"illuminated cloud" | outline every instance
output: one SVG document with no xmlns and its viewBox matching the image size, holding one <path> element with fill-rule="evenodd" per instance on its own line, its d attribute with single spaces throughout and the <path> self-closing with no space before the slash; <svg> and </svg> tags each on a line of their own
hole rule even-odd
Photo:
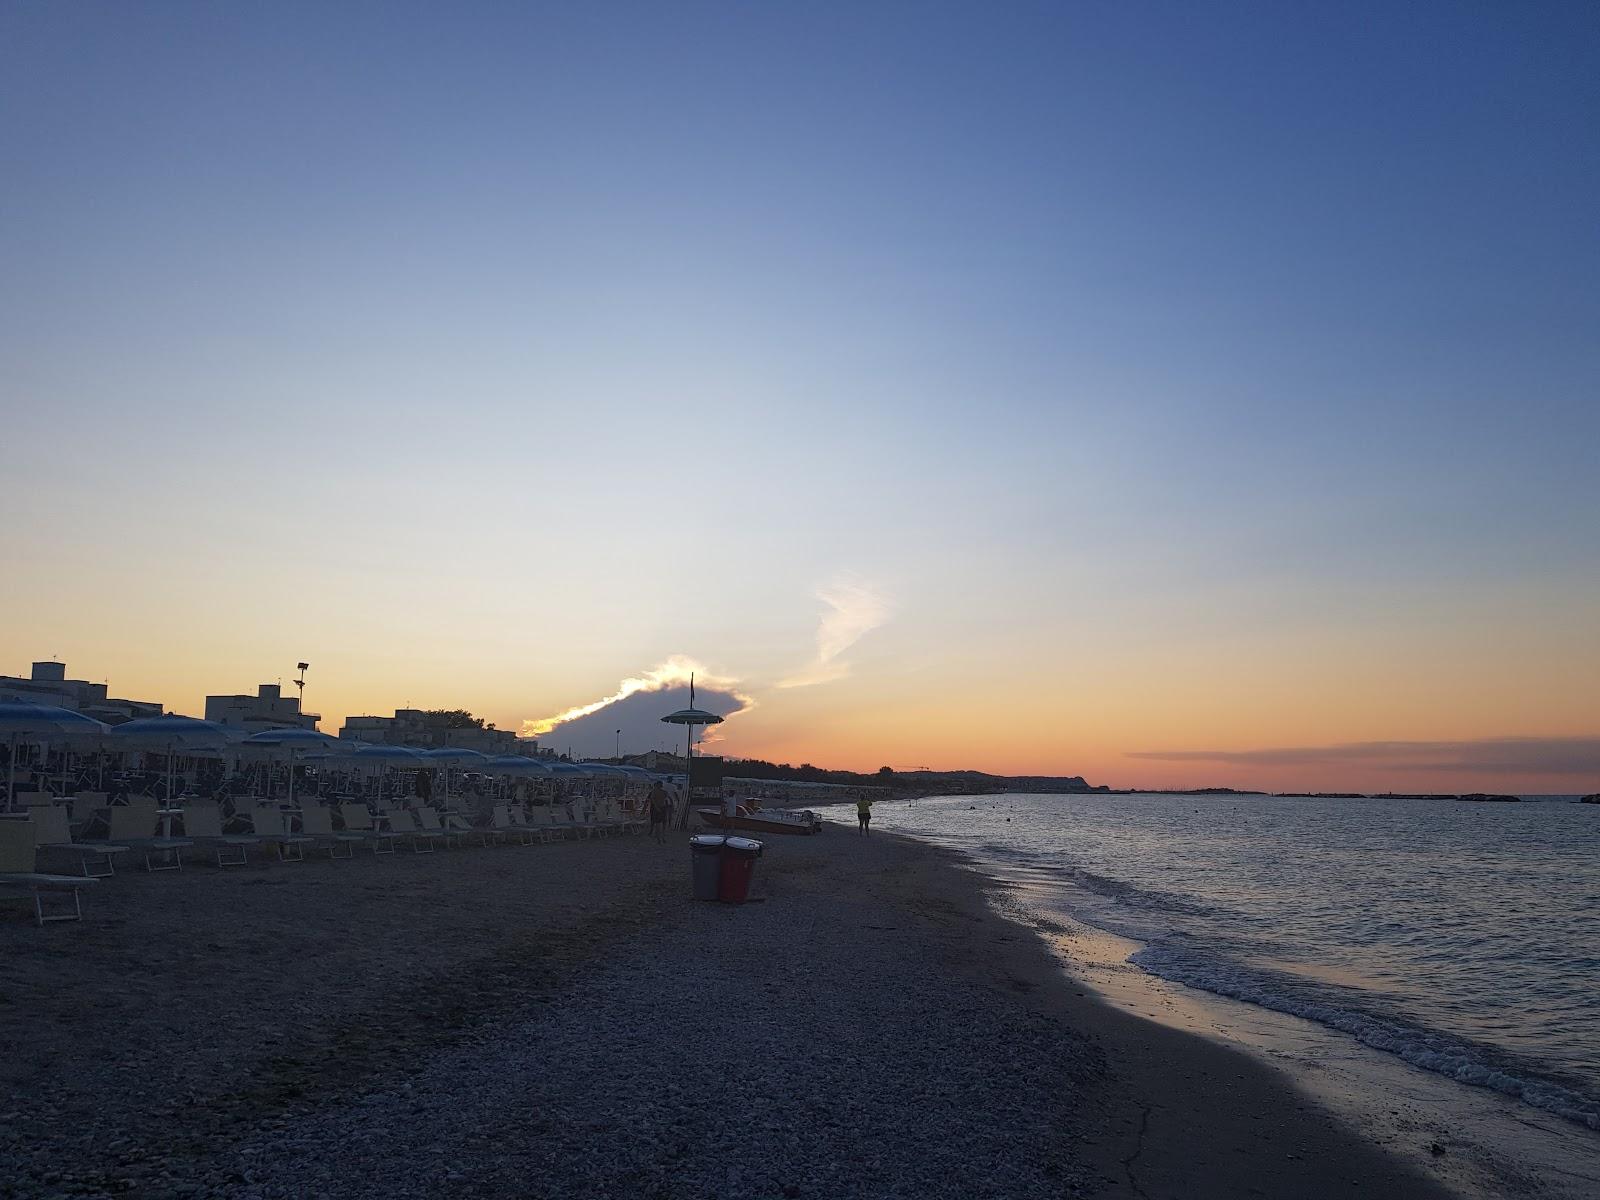
<svg viewBox="0 0 1600 1200">
<path fill-rule="evenodd" d="M 700 663 L 683 656 L 673 656 L 655 667 L 620 682 L 612 694 L 548 717 L 523 721 L 522 735 L 542 738 L 553 749 L 572 752 L 575 757 L 608 757 L 614 752 L 621 729 L 621 748 L 626 754 L 662 747 L 681 750 L 683 730 L 659 722 L 667 712 L 687 706 L 689 677 L 694 674 L 696 706 L 729 718 L 755 707 L 755 700 L 740 689 L 738 680 L 708 672 Z M 697 731 L 699 744 L 717 741 L 717 726 Z"/>
<path fill-rule="evenodd" d="M 1274 767 L 1360 766 L 1402 771 L 1600 777 L 1600 737 L 1505 737 L 1454 741 L 1381 741 L 1338 744 L 1318 747 L 1293 747 L 1240 750 L 1131 751 L 1127 757 L 1168 762 L 1203 762 L 1239 766 Z"/>
<path fill-rule="evenodd" d="M 840 657 L 864 635 L 884 624 L 891 614 L 893 606 L 889 599 L 874 587 L 853 580 L 841 580 L 818 590 L 817 597 L 826 607 L 821 617 L 816 639 L 816 660 L 776 685 L 783 688 L 803 687 L 832 681 L 848 676 L 850 666 Z"/>
</svg>

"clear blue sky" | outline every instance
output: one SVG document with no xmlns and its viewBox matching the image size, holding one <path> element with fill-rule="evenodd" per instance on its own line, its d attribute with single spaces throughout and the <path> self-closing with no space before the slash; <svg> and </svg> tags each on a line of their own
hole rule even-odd
<svg viewBox="0 0 1600 1200">
<path fill-rule="evenodd" d="M 1001 745 L 1020 769 L 1204 745 L 1591 732 L 1571 671 L 1596 664 L 1594 591 L 1600 567 L 1600 6 L 1582 4 L 243 5 L 10 3 L 0 10 L 0 383 L 15 514 L 4 549 L 35 576 L 82 585 L 12 599 L 1 667 L 63 650 L 179 693 L 240 689 L 316 646 L 330 664 L 325 703 L 354 711 L 440 692 L 511 722 L 585 704 L 674 653 L 707 661 L 762 700 L 744 726 L 752 751 L 817 735 L 816 761 L 858 752 L 828 715 L 914 759 Z M 908 729 L 867 719 L 930 690 L 962 687 L 1085 731 L 1029 758 L 999 727 L 939 732 L 921 753 Z M 808 657 L 820 590 L 843 577 L 879 596 L 884 617 L 854 647 L 850 678 L 762 695 Z M 1197 678 L 1235 663 L 1242 681 L 1196 730 L 1125 698 L 1097 717 L 1082 688 L 1118 673 L 1162 690 L 1161 663 Z M 1504 709 L 1468 710 L 1439 666 L 1479 656 L 1507 679 Z M 1442 680 L 1390 710 L 1391 671 Z M 1262 726 L 1262 690 L 1305 714 L 1300 725 Z M 1355 652 L 1374 662 L 1358 679 L 1315 678 Z M 410 674 L 386 670 L 383 645 L 405 645 Z"/>
</svg>

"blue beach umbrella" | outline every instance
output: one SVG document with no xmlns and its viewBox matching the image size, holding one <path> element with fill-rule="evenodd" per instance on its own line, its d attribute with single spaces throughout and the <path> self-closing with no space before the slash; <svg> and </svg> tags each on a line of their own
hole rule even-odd
<svg viewBox="0 0 1600 1200">
<path fill-rule="evenodd" d="M 45 741 L 65 735 L 104 735 L 108 728 L 105 724 L 67 708 L 26 702 L 0 702 L 0 732 L 7 735 L 9 742 L 7 799 L 8 807 L 15 803 L 15 760 L 19 741 L 29 738 Z"/>
<path fill-rule="evenodd" d="M 294 769 L 296 756 L 300 754 L 328 754 L 338 752 L 341 747 L 338 739 L 315 730 L 298 727 L 265 730 L 245 738 L 241 745 L 248 747 L 287 751 L 289 770 L 289 804 L 293 807 L 296 791 Z"/>
<path fill-rule="evenodd" d="M 444 775 L 443 799 L 448 803 L 449 795 L 449 770 L 452 765 L 461 766 L 488 762 L 488 757 L 480 752 L 462 747 L 447 746 L 420 752 L 420 757 L 430 765 L 434 765 L 443 769 Z"/>
<path fill-rule="evenodd" d="M 412 748 L 394 745 L 358 743 L 350 759 L 361 766 L 374 768 L 377 772 L 379 799 L 383 794 L 383 780 L 388 770 L 392 768 L 400 770 L 419 769 L 427 765 L 420 752 Z"/>
<path fill-rule="evenodd" d="M 136 719 L 111 728 L 107 734 L 108 742 L 122 749 L 138 749 L 163 753 L 167 759 L 167 801 L 172 801 L 175 785 L 175 758 L 180 753 L 208 757 L 222 757 L 236 741 L 229 730 L 218 724 L 200 719 L 171 714 L 156 717 Z"/>
</svg>

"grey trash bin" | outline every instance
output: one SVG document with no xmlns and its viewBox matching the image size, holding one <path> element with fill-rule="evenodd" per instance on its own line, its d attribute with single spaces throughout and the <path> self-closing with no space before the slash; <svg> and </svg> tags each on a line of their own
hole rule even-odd
<svg viewBox="0 0 1600 1200">
<path fill-rule="evenodd" d="M 696 900 L 716 901 L 718 897 L 722 849 L 726 838 L 722 835 L 701 834 L 690 837 L 692 865 L 693 895 Z"/>
</svg>

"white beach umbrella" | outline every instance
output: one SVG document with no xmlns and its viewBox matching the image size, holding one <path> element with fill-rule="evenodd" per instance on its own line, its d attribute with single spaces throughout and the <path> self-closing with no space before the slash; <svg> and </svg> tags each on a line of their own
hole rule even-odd
<svg viewBox="0 0 1600 1200">
<path fill-rule="evenodd" d="M 104 734 L 108 727 L 100 722 L 69 709 L 27 702 L 0 702 L 0 733 L 5 735 L 9 742 L 7 799 L 8 807 L 15 806 L 15 762 L 19 742 L 31 739 L 45 741 L 59 738 L 64 735 Z"/>
</svg>

